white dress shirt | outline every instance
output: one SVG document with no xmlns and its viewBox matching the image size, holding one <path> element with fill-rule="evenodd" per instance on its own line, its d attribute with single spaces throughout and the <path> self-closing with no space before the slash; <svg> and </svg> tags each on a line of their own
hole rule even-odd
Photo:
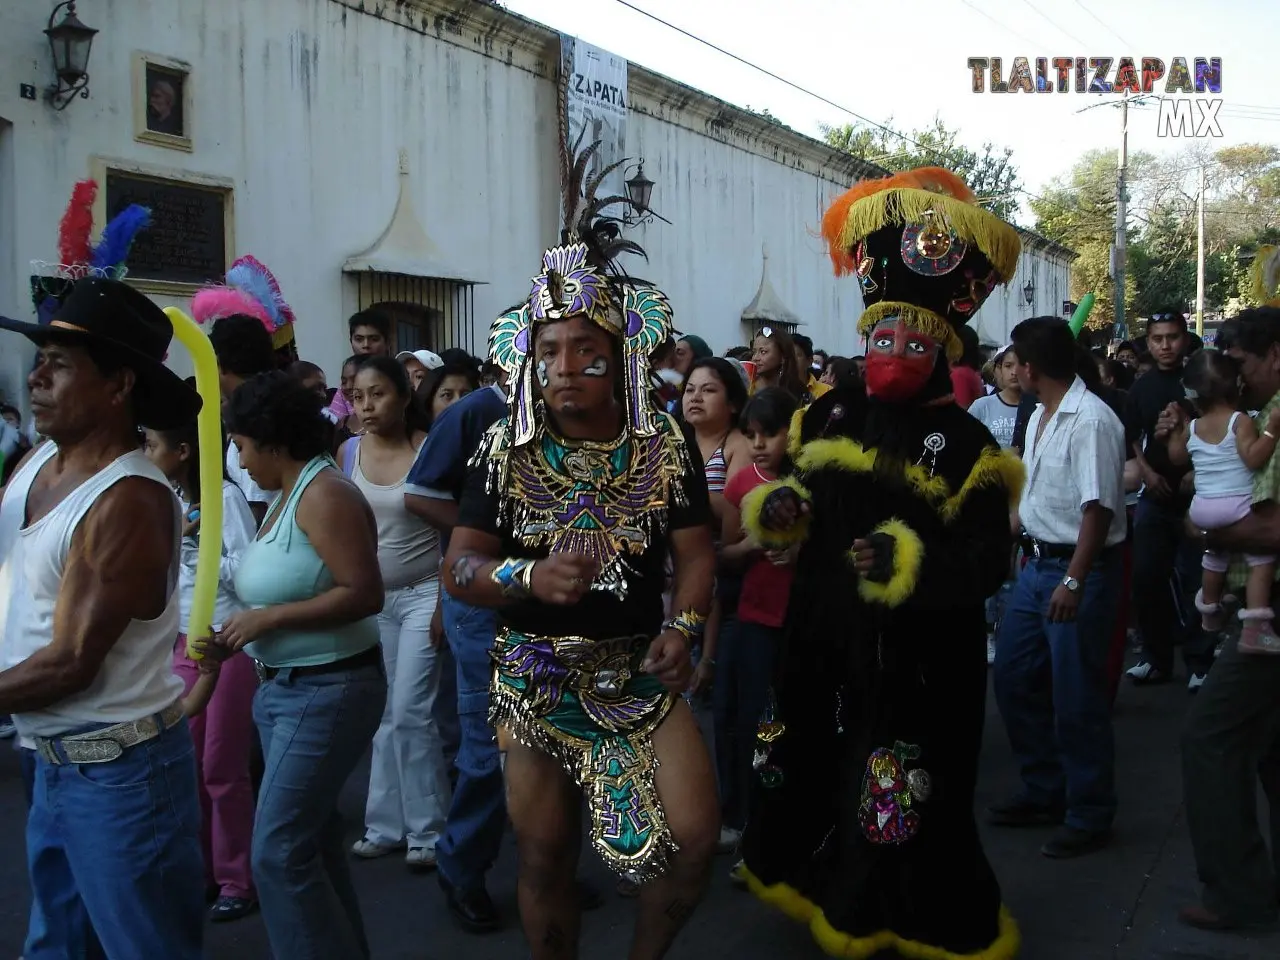
<svg viewBox="0 0 1280 960">
<path fill-rule="evenodd" d="M 1039 403 L 1028 421 L 1023 459 L 1027 474 L 1018 514 L 1027 535 L 1046 544 L 1068 545 L 1078 542 L 1083 508 L 1094 501 L 1112 513 L 1104 546 L 1113 546 L 1124 541 L 1127 530 L 1123 474 L 1125 459 L 1125 431 L 1119 419 L 1103 400 L 1089 392 L 1078 375 L 1040 435 L 1039 429 L 1046 407 Z"/>
</svg>

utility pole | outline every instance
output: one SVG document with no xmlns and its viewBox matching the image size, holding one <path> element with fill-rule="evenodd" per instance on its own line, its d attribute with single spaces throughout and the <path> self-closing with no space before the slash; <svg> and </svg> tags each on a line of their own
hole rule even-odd
<svg viewBox="0 0 1280 960">
<path fill-rule="evenodd" d="M 1197 263 L 1196 322 L 1195 327 L 1197 336 L 1203 338 L 1204 330 L 1204 285 L 1205 281 L 1204 264 L 1205 204 L 1205 173 L 1203 163 L 1199 169 L 1199 187 L 1197 207 Z"/>
<path fill-rule="evenodd" d="M 1118 339 L 1125 336 L 1125 293 L 1127 213 L 1127 191 L 1126 187 L 1128 98 L 1126 90 L 1121 106 L 1122 114 L 1122 139 L 1119 157 L 1117 180 L 1116 230 L 1115 235 L 1113 272 L 1115 289 L 1114 318 L 1115 322 L 1114 337 Z"/>
</svg>

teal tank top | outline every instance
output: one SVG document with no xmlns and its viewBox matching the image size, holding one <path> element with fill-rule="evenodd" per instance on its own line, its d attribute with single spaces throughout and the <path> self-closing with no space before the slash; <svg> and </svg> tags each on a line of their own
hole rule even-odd
<svg viewBox="0 0 1280 960">
<path fill-rule="evenodd" d="M 310 599 L 331 589 L 334 584 L 332 575 L 296 521 L 297 505 L 310 482 L 325 469 L 336 469 L 336 464 L 326 455 L 308 461 L 270 530 L 254 541 L 243 554 L 234 579 L 236 593 L 242 602 L 255 609 Z M 368 617 L 355 622 L 318 629 L 287 629 L 271 631 L 243 647 L 249 656 L 272 668 L 311 666 L 335 662 L 363 652 L 380 642 L 376 617 Z M 268 517 L 275 513 L 281 501 L 278 494 L 268 512 Z"/>
</svg>

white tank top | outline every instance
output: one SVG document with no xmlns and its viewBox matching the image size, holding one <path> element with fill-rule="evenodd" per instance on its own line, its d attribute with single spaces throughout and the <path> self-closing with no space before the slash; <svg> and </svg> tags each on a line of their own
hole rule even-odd
<svg viewBox="0 0 1280 960">
<path fill-rule="evenodd" d="M 405 478 L 392 485 L 377 485 L 368 480 L 361 469 L 361 446 L 358 440 L 348 448 L 353 461 L 349 470 L 352 480 L 368 501 L 376 520 L 378 561 L 385 588 L 389 590 L 406 587 L 437 576 L 440 562 L 439 536 L 437 531 L 405 508 Z"/>
<path fill-rule="evenodd" d="M 101 495 L 118 481 L 134 475 L 150 479 L 172 492 L 163 474 L 138 450 L 123 455 L 77 487 L 60 504 L 35 523 L 23 528 L 29 490 L 38 472 L 57 452 L 56 445 L 49 441 L 11 478 L 0 504 L 0 652 L 0 666 L 15 666 L 52 642 L 54 614 L 71 541 L 81 520 Z M 150 621 L 131 621 L 109 652 L 90 687 L 43 710 L 14 715 L 14 722 L 23 738 L 59 736 L 93 724 L 128 722 L 161 712 L 180 698 L 184 684 L 172 672 L 172 650 L 179 628 L 178 564 L 181 529 L 179 502 L 174 495 L 174 538 L 166 607 L 160 617 Z"/>
<path fill-rule="evenodd" d="M 1192 421 L 1187 447 L 1194 468 L 1196 496 L 1210 498 L 1251 494 L 1253 489 L 1253 473 L 1241 459 L 1236 443 L 1235 426 L 1241 414 L 1237 412 L 1230 418 L 1224 438 L 1218 444 L 1210 444 L 1199 437 L 1196 428 L 1198 421 Z"/>
</svg>

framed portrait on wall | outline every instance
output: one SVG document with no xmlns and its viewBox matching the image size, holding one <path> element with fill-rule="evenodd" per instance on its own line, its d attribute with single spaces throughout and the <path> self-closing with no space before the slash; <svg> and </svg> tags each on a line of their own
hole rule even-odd
<svg viewBox="0 0 1280 960">
<path fill-rule="evenodd" d="M 134 134 L 136 140 L 162 147 L 190 152 L 192 148 L 191 69 L 189 64 L 175 59 L 147 53 L 136 53 L 134 57 L 133 70 Z"/>
</svg>

